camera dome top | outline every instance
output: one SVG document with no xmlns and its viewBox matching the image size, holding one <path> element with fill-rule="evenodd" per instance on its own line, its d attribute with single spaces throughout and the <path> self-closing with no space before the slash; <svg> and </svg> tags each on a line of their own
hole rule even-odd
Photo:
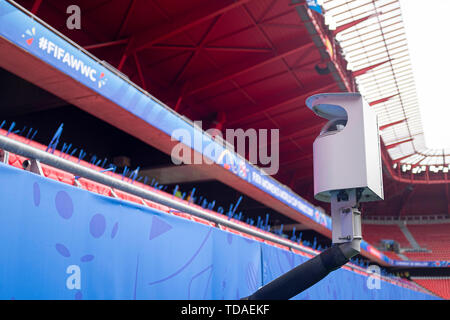
<svg viewBox="0 0 450 320">
<path fill-rule="evenodd" d="M 340 100 L 344 101 L 348 101 L 349 98 L 361 99 L 361 95 L 358 93 L 325 93 L 321 94 L 317 94 L 310 97 L 306 100 L 306 104 L 308 108 L 309 108 L 320 117 L 325 118 L 329 120 L 340 119 L 347 119 L 347 112 L 343 107 L 339 105 Z"/>
</svg>

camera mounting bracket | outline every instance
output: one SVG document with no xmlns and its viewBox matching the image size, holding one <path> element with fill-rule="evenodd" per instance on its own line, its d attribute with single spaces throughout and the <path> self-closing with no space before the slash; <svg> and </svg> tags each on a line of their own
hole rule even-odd
<svg viewBox="0 0 450 320">
<path fill-rule="evenodd" d="M 361 195 L 361 190 L 357 189 L 350 189 L 331 192 L 331 206 L 332 228 L 332 244 L 339 245 L 342 249 L 346 248 L 344 253 L 349 259 L 360 252 L 360 244 L 362 239 L 361 224 L 361 214 L 358 208 L 359 204 L 358 199 Z M 344 246 L 341 244 L 347 244 Z"/>
</svg>

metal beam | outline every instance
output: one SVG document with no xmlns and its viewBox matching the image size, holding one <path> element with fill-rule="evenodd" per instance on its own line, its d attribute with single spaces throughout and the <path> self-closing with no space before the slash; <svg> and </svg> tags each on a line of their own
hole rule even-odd
<svg viewBox="0 0 450 320">
<path fill-rule="evenodd" d="M 291 103 L 299 102 L 299 108 L 305 105 L 305 101 L 307 97 L 316 93 L 329 90 L 335 88 L 337 84 L 333 80 L 333 82 L 323 86 L 317 85 L 312 85 L 307 88 L 294 90 L 279 96 L 275 97 L 271 97 L 271 99 L 264 102 L 255 106 L 245 106 L 237 108 L 233 111 L 227 112 L 228 118 L 236 120 L 227 123 L 228 126 L 233 126 L 255 116 L 255 114 L 263 112 L 268 112 L 275 109 L 279 108 L 284 105 Z"/>
<path fill-rule="evenodd" d="M 398 142 L 393 143 L 388 145 L 386 145 L 386 149 L 390 149 L 395 147 L 401 144 L 413 141 L 415 139 L 411 138 L 409 139 Z"/>
<path fill-rule="evenodd" d="M 173 22 L 169 22 L 140 32 L 134 35 L 129 38 L 128 44 L 119 64 L 119 67 L 122 67 L 128 57 L 138 51 L 152 46 L 157 43 L 170 38 L 176 35 L 186 31 L 193 27 L 216 17 L 240 6 L 250 1 L 251 0 L 239 0 L 237 1 L 227 1 L 213 2 L 209 5 L 204 5 L 196 8 L 180 16 L 173 19 Z"/>
<path fill-rule="evenodd" d="M 379 127 L 380 132 L 381 131 L 392 126 L 405 122 L 408 119 L 404 119 L 402 120 L 397 121 L 384 125 Z"/>
<path fill-rule="evenodd" d="M 208 51 L 215 51 L 234 52 L 242 52 L 261 53 L 265 53 L 272 52 L 272 48 L 266 48 L 238 47 L 231 47 L 211 46 L 207 46 L 203 48 Z"/>
<path fill-rule="evenodd" d="M 243 9 L 245 10 L 243 10 L 246 15 L 250 20 L 254 26 L 258 31 L 265 41 L 270 47 L 274 48 L 274 44 L 273 43 L 266 33 L 259 24 L 259 23 L 253 16 L 247 7 L 244 4 Z M 296 75 L 292 70 L 289 65 L 284 58 L 280 59 L 285 66 L 288 71 L 294 79 L 300 88 L 304 87 L 303 86 L 303 85 Z"/>
<path fill-rule="evenodd" d="M 399 93 L 383 98 L 370 102 L 369 105 L 372 106 L 385 102 L 389 101 L 392 98 L 400 94 L 398 94 Z"/>
<path fill-rule="evenodd" d="M 356 25 L 373 17 L 378 15 L 378 13 L 375 13 L 364 17 L 350 22 L 339 26 L 333 32 L 332 30 L 333 35 L 335 35 Z"/>
<path fill-rule="evenodd" d="M 249 64 L 247 59 L 244 63 L 236 64 L 229 68 L 224 68 L 225 72 L 222 72 L 222 74 L 219 78 L 205 77 L 195 80 L 193 80 L 188 89 L 186 95 L 192 95 L 204 90 L 210 88 L 244 74 L 279 60 L 295 53 L 297 53 L 314 46 L 314 42 L 296 39 L 289 41 L 290 42 L 274 49 L 275 55 L 273 55 L 269 58 L 266 57 L 260 58 Z"/>
<path fill-rule="evenodd" d="M 312 160 L 313 156 L 313 154 L 312 153 L 308 153 L 303 155 L 302 155 L 295 158 L 291 158 L 286 161 L 281 161 L 280 162 L 280 164 L 285 165 L 287 165 L 295 162 L 298 163 L 300 162 Z M 283 155 L 280 155 L 280 159 L 281 160 L 282 156 Z"/>
<path fill-rule="evenodd" d="M 139 78 L 141 82 L 141 85 L 144 90 L 147 90 L 147 86 L 146 83 L 145 78 L 142 71 L 141 65 L 137 56 L 137 54 L 134 54 L 133 56 L 135 64 L 136 64 L 136 68 L 138 72 Z"/>
<path fill-rule="evenodd" d="M 280 128 L 279 145 L 284 142 L 290 140 L 294 140 L 297 142 L 298 139 L 311 139 L 315 137 L 315 136 L 319 134 L 319 130 L 324 126 L 324 121 L 320 119 L 318 124 L 308 126 L 303 128 L 299 125 L 295 125 L 289 128 L 282 130 Z M 259 146 L 261 147 L 266 146 L 262 142 Z M 272 144 L 271 141 L 266 145 L 270 146 Z M 281 160 L 281 155 L 280 158 Z"/>
<path fill-rule="evenodd" d="M 100 43 L 84 46 L 83 48 L 87 50 L 90 50 L 105 47 L 118 45 L 125 44 L 129 41 L 126 39 L 119 39 L 121 40 L 117 40 L 106 42 Z"/>
<path fill-rule="evenodd" d="M 416 154 L 417 153 L 411 153 L 413 154 L 406 155 L 401 157 L 394 160 L 395 159 L 391 160 L 394 162 L 392 163 L 397 163 Z"/>
<path fill-rule="evenodd" d="M 290 72 L 287 70 L 282 70 L 282 71 L 257 79 L 240 86 L 241 90 L 246 88 L 265 81 L 269 81 L 274 78 L 282 76 Z M 238 90 L 238 88 L 233 88 L 226 90 L 211 96 L 209 96 L 200 100 L 195 101 L 200 105 L 204 104 L 205 101 L 213 100 L 213 99 L 223 95 L 226 95 Z M 291 68 L 292 71 L 297 71 L 304 70 L 308 68 L 313 69 L 314 64 L 320 62 L 320 58 L 301 65 L 293 64 L 296 66 Z M 299 57 L 301 58 L 304 56 L 302 55 Z"/>
<path fill-rule="evenodd" d="M 258 23 L 264 19 L 274 6 L 278 0 L 273 0 L 265 9 L 262 13 L 258 19 Z"/>
<path fill-rule="evenodd" d="M 294 174 L 291 175 L 291 179 L 289 181 L 288 186 L 292 189 L 294 189 L 298 184 L 298 178 L 303 171 L 304 170 L 297 169 Z"/>
<path fill-rule="evenodd" d="M 36 14 L 39 9 L 42 2 L 42 0 L 35 0 L 31 9 L 31 13 Z"/>
<path fill-rule="evenodd" d="M 213 21 L 210 24 L 207 29 L 202 36 L 200 40 L 196 45 L 195 49 L 188 58 L 182 67 L 173 79 L 172 84 L 176 84 L 186 71 L 191 63 L 201 50 L 202 50 L 207 39 L 214 27 L 222 16 L 223 15 L 219 15 L 215 17 L 214 17 Z"/>
<path fill-rule="evenodd" d="M 354 78 L 355 77 L 362 75 L 375 68 L 386 63 L 391 61 L 390 59 L 367 67 L 366 67 L 352 72 Z"/>
<path fill-rule="evenodd" d="M 119 30 L 116 37 L 115 38 L 117 39 L 121 37 L 126 27 L 131 15 L 131 13 L 133 10 L 135 6 L 136 2 L 136 0 L 131 0 L 125 14 L 125 16 L 121 23 Z"/>
</svg>

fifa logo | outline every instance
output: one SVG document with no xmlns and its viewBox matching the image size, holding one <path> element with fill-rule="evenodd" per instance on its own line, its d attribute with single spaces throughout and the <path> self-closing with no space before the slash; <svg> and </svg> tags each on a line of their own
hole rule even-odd
<svg viewBox="0 0 450 320">
<path fill-rule="evenodd" d="M 379 266 L 375 265 L 369 265 L 366 271 L 369 273 L 369 278 L 368 276 L 366 284 L 368 288 L 369 289 L 371 290 L 376 289 L 381 289 L 381 279 L 380 274 L 381 276 L 381 270 Z"/>
</svg>

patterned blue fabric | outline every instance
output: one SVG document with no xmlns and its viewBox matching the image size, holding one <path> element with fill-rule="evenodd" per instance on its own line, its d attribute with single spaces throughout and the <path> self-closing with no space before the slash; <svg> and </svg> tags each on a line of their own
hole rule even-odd
<svg viewBox="0 0 450 320">
<path fill-rule="evenodd" d="M 250 294 L 263 284 L 304 261 L 306 258 L 278 248 L 251 240 L 211 227 L 166 214 L 143 206 L 96 194 L 5 165 L 0 164 L 0 299 L 237 299 Z M 340 269 L 296 298 L 305 299 L 428 299 L 433 297 L 382 282 L 381 290 L 367 290 L 366 277 Z"/>
</svg>

